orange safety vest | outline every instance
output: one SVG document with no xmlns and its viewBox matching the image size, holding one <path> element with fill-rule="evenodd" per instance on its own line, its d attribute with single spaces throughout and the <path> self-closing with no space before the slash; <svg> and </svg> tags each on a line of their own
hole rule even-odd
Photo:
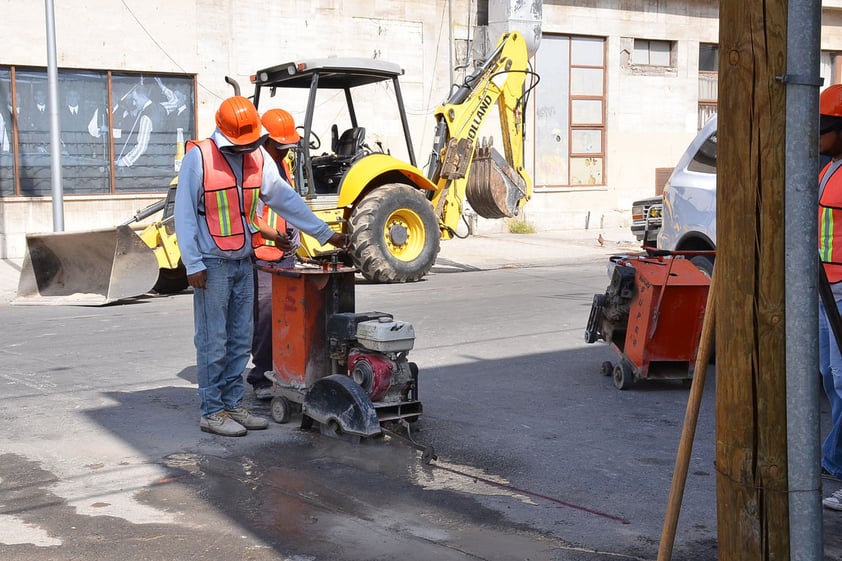
<svg viewBox="0 0 842 561">
<path fill-rule="evenodd" d="M 256 258 L 267 261 L 280 261 L 284 256 L 284 252 L 277 247 L 274 241 L 266 240 L 259 231 L 252 235 L 252 244 Z M 266 204 L 262 217 L 263 221 L 270 227 L 282 233 L 286 231 L 286 222 L 284 218 L 279 215 Z M 287 179 L 292 186 L 291 173 L 287 161 L 285 158 L 282 162 L 282 167 Z"/>
<path fill-rule="evenodd" d="M 263 156 L 261 151 L 257 150 L 243 155 L 243 181 L 241 198 L 234 173 L 227 161 L 212 140 L 207 139 L 199 141 L 188 141 L 187 150 L 197 146 L 202 153 L 204 177 L 203 186 L 204 214 L 209 230 L 218 248 L 227 251 L 235 251 L 245 247 L 245 223 L 254 224 L 262 177 Z"/>
<path fill-rule="evenodd" d="M 830 176 L 820 196 L 818 221 L 819 227 L 819 252 L 821 260 L 824 264 L 825 272 L 830 283 L 842 282 L 842 172 L 838 171 Z M 828 163 L 819 174 L 820 183 L 832 163 Z"/>
</svg>

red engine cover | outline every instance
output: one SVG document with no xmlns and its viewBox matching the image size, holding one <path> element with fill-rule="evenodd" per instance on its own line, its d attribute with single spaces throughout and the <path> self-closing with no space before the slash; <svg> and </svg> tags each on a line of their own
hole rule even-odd
<svg viewBox="0 0 842 561">
<path fill-rule="evenodd" d="M 380 355 L 352 352 L 348 358 L 348 375 L 366 391 L 373 402 L 379 400 L 390 389 L 394 366 L 392 361 Z"/>
</svg>

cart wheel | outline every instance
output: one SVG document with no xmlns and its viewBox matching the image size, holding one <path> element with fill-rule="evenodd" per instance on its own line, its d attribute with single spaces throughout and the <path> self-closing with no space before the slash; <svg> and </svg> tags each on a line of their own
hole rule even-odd
<svg viewBox="0 0 842 561">
<path fill-rule="evenodd" d="M 290 420 L 292 413 L 292 406 L 290 401 L 286 397 L 280 396 L 274 396 L 271 401 L 270 408 L 271 416 L 276 423 L 282 424 L 286 423 Z"/>
<path fill-rule="evenodd" d="M 614 370 L 614 366 L 612 362 L 610 361 L 606 361 L 604 362 L 603 362 L 601 367 L 601 371 L 604 376 L 610 376 L 612 375 Z"/>
<path fill-rule="evenodd" d="M 633 377 L 633 373 L 630 367 L 622 361 L 616 365 L 613 371 L 613 379 L 615 387 L 620 390 L 628 389 L 632 384 L 634 380 Z"/>
</svg>

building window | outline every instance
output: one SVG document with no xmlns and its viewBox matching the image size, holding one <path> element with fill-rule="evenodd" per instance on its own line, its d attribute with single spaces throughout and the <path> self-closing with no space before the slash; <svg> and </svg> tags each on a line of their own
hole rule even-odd
<svg viewBox="0 0 842 561">
<path fill-rule="evenodd" d="M 842 67 L 842 53 L 829 51 L 822 51 L 820 55 L 820 75 L 823 81 L 822 90 L 830 85 L 842 83 L 842 72 L 839 71 Z"/>
<path fill-rule="evenodd" d="M 154 75 L 65 69 L 58 72 L 59 126 L 63 193 L 68 194 L 85 194 L 165 191 L 175 174 L 176 145 L 178 138 L 189 139 L 195 135 L 195 77 L 179 75 Z M 51 127 L 46 69 L 41 68 L 0 67 L 0 196 L 42 196 L 51 194 Z"/>
<path fill-rule="evenodd" d="M 649 66 L 659 66 L 668 67 L 673 65 L 672 54 L 672 42 L 668 41 L 639 39 L 635 38 L 631 60 L 632 65 Z"/>
<path fill-rule="evenodd" d="M 698 103 L 698 129 L 702 128 L 706 122 L 716 114 L 717 110 L 718 88 L 718 45 L 702 43 L 699 47 Z"/>
<path fill-rule="evenodd" d="M 546 35 L 542 38 L 542 45 L 536 56 L 536 67 L 541 76 L 535 95 L 536 119 L 535 168 L 535 186 L 542 187 L 586 186 L 605 185 L 605 40 L 601 38 Z"/>
<path fill-rule="evenodd" d="M 8 69 L 0 67 L 0 195 L 6 196 L 15 194 L 16 179 L 14 161 L 14 150 L 15 143 L 13 121 L 12 115 L 15 111 L 11 101 L 12 97 L 10 89 L 11 75 Z M 19 107 L 19 103 L 14 105 Z"/>
</svg>

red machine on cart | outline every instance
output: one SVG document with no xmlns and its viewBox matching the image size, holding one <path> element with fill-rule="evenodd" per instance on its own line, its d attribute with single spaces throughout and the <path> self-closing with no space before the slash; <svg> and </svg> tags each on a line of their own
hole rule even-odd
<svg viewBox="0 0 842 561">
<path fill-rule="evenodd" d="M 421 416 L 422 406 L 418 398 L 418 367 L 405 358 L 414 345 L 414 330 L 410 323 L 395 320 L 390 314 L 379 312 L 355 313 L 354 268 L 341 265 L 334 259 L 333 263 L 326 262 L 320 267 L 285 269 L 263 268 L 273 274 L 272 307 L 273 370 L 264 374 L 273 382 L 272 417 L 278 423 L 288 422 L 294 410 L 301 409 L 303 429 L 318 421 L 321 432 L 332 436 L 343 435 L 366 437 L 381 435 L 381 423 L 388 421 L 415 421 Z"/>
<path fill-rule="evenodd" d="M 616 387 L 624 391 L 639 379 L 692 379 L 695 367 L 695 359 L 700 340 L 710 280 L 682 253 L 650 251 L 646 253 L 612 256 L 611 280 L 605 294 L 595 294 L 584 338 L 587 343 L 606 340 L 619 355 L 619 362 L 615 365 L 606 360 L 602 367 L 603 374 L 612 375 Z"/>
</svg>

